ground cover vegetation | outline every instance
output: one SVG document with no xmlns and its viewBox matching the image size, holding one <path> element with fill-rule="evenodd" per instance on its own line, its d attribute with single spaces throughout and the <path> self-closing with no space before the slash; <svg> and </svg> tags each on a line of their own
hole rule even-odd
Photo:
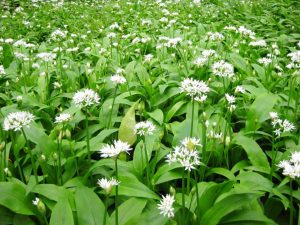
<svg viewBox="0 0 300 225">
<path fill-rule="evenodd" d="M 300 178 L 299 94 L 300 72 L 300 2 L 290 0 L 202 0 L 146 1 L 135 0 L 103 1 L 99 0 L 71 1 L 38 0 L 18 1 L 2 0 L 0 4 L 0 181 L 0 225 L 29 225 L 39 224 L 52 225 L 151 225 L 174 224 L 182 225 L 251 224 L 299 224 Z"/>
</svg>

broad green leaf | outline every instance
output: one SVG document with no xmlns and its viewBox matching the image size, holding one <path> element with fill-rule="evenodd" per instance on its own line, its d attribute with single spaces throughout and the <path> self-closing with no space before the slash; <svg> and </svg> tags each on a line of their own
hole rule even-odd
<svg viewBox="0 0 300 225">
<path fill-rule="evenodd" d="M 26 196 L 26 191 L 24 187 L 19 184 L 10 182 L 1 182 L 0 185 L 0 205 L 2 205 L 8 208 L 14 212 L 19 214 L 28 215 L 34 215 L 33 211 L 32 210 L 32 203 L 30 198 Z"/>
<path fill-rule="evenodd" d="M 32 192 L 42 195 L 51 200 L 58 202 L 62 199 L 72 199 L 72 193 L 63 187 L 57 186 L 53 184 L 38 184 L 40 185 L 37 185 L 33 188 Z"/>
<path fill-rule="evenodd" d="M 252 104 L 249 109 L 247 116 L 246 127 L 246 131 L 254 131 L 258 129 L 261 125 L 261 123 L 268 119 L 269 119 L 269 112 L 271 111 L 275 104 L 278 98 L 276 95 L 270 94 L 263 94 L 259 96 L 258 96 L 254 102 Z"/>
<path fill-rule="evenodd" d="M 165 118 L 165 122 L 169 122 L 171 118 L 175 115 L 176 115 L 176 114 L 186 102 L 184 101 L 179 101 L 178 103 L 177 101 L 167 113 Z"/>
<path fill-rule="evenodd" d="M 15 215 L 13 221 L 13 225 L 35 225 L 35 223 L 31 220 L 29 216 L 19 215 Z"/>
<path fill-rule="evenodd" d="M 243 57 L 238 54 L 234 53 L 231 53 L 229 58 L 231 62 L 232 62 L 235 67 L 241 70 L 247 74 L 248 75 L 252 75 L 252 71 L 250 66 L 249 66 L 247 62 Z"/>
<path fill-rule="evenodd" d="M 105 207 L 104 205 L 98 196 L 90 189 L 86 187 L 81 187 L 76 190 L 75 194 L 76 212 L 77 210 L 78 225 L 102 225 L 103 221 L 103 217 L 105 212 Z"/>
<path fill-rule="evenodd" d="M 207 175 L 207 176 L 211 174 L 218 174 L 227 178 L 230 180 L 235 180 L 235 177 L 233 173 L 227 169 L 223 168 L 212 168 L 208 170 Z"/>
<path fill-rule="evenodd" d="M 257 168 L 265 173 L 269 173 L 270 172 L 270 168 L 267 157 L 266 156 L 263 151 L 257 143 L 252 139 L 248 137 L 241 135 L 243 134 L 237 134 L 239 135 L 235 136 L 234 140 L 236 144 L 241 146 L 246 152 L 247 154 L 249 159 L 253 166 L 257 167 Z"/>
<path fill-rule="evenodd" d="M 164 120 L 164 115 L 161 109 L 157 109 L 152 112 L 147 113 L 148 115 L 160 125 L 162 125 Z"/>
<path fill-rule="evenodd" d="M 249 171 L 245 172 L 241 171 L 237 178 L 240 182 L 240 184 L 245 186 L 249 187 L 250 190 L 259 190 L 267 192 L 271 192 L 272 190 L 273 185 L 271 181 L 267 178 L 255 172 Z"/>
<path fill-rule="evenodd" d="M 216 203 L 206 211 L 205 212 L 201 220 L 200 219 L 200 224 L 211 225 L 215 225 L 220 224 L 220 222 L 223 217 L 236 210 L 241 209 L 242 206 L 247 204 L 254 199 L 258 197 L 256 194 L 244 193 L 239 193 L 237 194 L 232 194 L 227 196 L 218 202 Z"/>
<path fill-rule="evenodd" d="M 72 211 L 68 201 L 64 199 L 62 199 L 57 203 L 53 209 L 50 220 L 50 225 L 74 225 L 74 221 Z"/>
<path fill-rule="evenodd" d="M 242 209 L 242 210 L 235 211 L 223 218 L 220 224 L 234 224 L 232 223 L 239 224 L 252 224 L 252 223 L 260 225 L 276 225 L 277 223 L 267 217 L 261 212 L 257 211 L 245 210 Z"/>
<path fill-rule="evenodd" d="M 121 123 L 119 130 L 118 137 L 119 139 L 132 145 L 134 144 L 137 138 L 136 133 L 135 135 L 134 128 L 136 123 L 135 116 L 135 111 L 138 105 L 139 101 L 138 101 L 134 103 L 128 111 L 122 120 Z"/>
<path fill-rule="evenodd" d="M 146 205 L 147 201 L 148 200 L 137 198 L 130 198 L 119 206 L 118 212 L 119 218 L 119 225 L 131 225 L 127 223 L 132 219 L 141 214 Z M 111 216 L 109 222 L 110 225 L 115 225 L 115 211 Z"/>
<path fill-rule="evenodd" d="M 119 186 L 119 195 L 123 195 L 131 197 L 137 197 L 153 199 L 160 199 L 158 195 L 157 195 L 146 186 L 137 179 L 133 177 L 121 176 L 119 176 L 119 181 L 121 182 Z"/>
</svg>

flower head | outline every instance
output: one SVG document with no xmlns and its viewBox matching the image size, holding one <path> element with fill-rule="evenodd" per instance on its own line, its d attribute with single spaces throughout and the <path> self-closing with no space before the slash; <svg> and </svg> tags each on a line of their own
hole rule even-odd
<svg viewBox="0 0 300 225">
<path fill-rule="evenodd" d="M 181 82 L 181 86 L 180 88 L 181 92 L 184 92 L 189 96 L 193 98 L 199 97 L 200 99 L 202 96 L 206 96 L 210 89 L 209 88 L 205 82 L 197 80 L 195 80 L 192 78 L 186 78 Z"/>
<path fill-rule="evenodd" d="M 290 160 L 284 160 L 279 163 L 278 167 L 282 169 L 283 169 L 283 175 L 288 176 L 293 179 L 298 178 L 300 178 L 300 153 L 299 151 L 297 152 L 293 152 L 290 158 Z"/>
<path fill-rule="evenodd" d="M 37 197 L 32 201 L 33 205 L 36 205 L 37 206 L 40 201 L 41 200 Z"/>
<path fill-rule="evenodd" d="M 120 84 L 124 84 L 126 81 L 125 77 L 121 75 L 117 74 L 116 74 L 112 76 L 111 75 L 111 80 L 113 84 L 117 85 Z"/>
<path fill-rule="evenodd" d="M 61 113 L 61 114 L 55 117 L 55 122 L 53 123 L 63 123 L 67 122 L 71 120 L 71 115 L 68 113 Z"/>
<path fill-rule="evenodd" d="M 103 189 L 104 189 L 107 195 L 109 195 L 110 194 L 113 187 L 114 186 L 115 186 L 119 185 L 119 181 L 115 180 L 117 179 L 112 178 L 109 180 L 105 178 L 100 179 L 99 181 L 99 178 L 97 184 Z"/>
<path fill-rule="evenodd" d="M 84 89 L 84 90 L 76 92 L 74 96 L 73 97 L 73 101 L 77 107 L 83 108 L 84 107 L 93 105 L 99 103 L 100 98 L 99 98 L 98 94 L 94 91 L 90 89 Z"/>
<path fill-rule="evenodd" d="M 4 65 L 0 65 L 0 75 L 5 75 L 5 70 L 3 66 Z"/>
<path fill-rule="evenodd" d="M 139 135 L 142 136 L 148 135 L 152 135 L 154 130 L 155 130 L 155 127 L 151 121 L 144 121 L 137 123 L 134 128 L 134 132 Z"/>
<path fill-rule="evenodd" d="M 108 158 L 108 157 L 112 157 L 114 158 L 118 156 L 121 152 L 125 152 L 128 153 L 128 152 L 133 149 L 129 147 L 131 146 L 126 142 L 122 142 L 121 140 L 114 140 L 114 143 L 111 145 L 108 144 L 101 149 L 100 148 L 99 152 L 101 155 L 101 157 Z"/>
<path fill-rule="evenodd" d="M 15 112 L 8 114 L 8 115 L 4 120 L 4 122 L 3 127 L 5 131 L 13 130 L 16 131 L 21 130 L 24 126 L 28 126 L 34 119 L 33 113 L 32 115 L 31 113 L 24 111 L 18 111 L 20 112 Z"/>
<path fill-rule="evenodd" d="M 162 197 L 162 199 L 158 205 L 158 209 L 160 210 L 160 214 L 161 214 L 170 218 L 174 217 L 174 211 L 173 204 L 175 201 L 174 196 L 171 196 L 170 194 L 166 194 L 168 195 Z"/>
<path fill-rule="evenodd" d="M 219 61 L 214 63 L 212 67 L 213 74 L 217 76 L 223 77 L 227 77 L 230 78 L 234 76 L 234 68 L 231 64 L 224 61 L 225 60 L 221 60 Z"/>
</svg>

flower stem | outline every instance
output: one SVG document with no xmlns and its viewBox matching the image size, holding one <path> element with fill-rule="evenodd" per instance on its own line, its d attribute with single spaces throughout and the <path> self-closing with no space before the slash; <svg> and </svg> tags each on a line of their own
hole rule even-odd
<svg viewBox="0 0 300 225">
<path fill-rule="evenodd" d="M 29 143 L 25 133 L 23 129 L 23 127 L 21 130 L 23 135 L 25 139 L 26 144 L 30 155 L 32 165 L 35 178 L 36 184 L 40 183 L 38 181 L 37 168 L 36 168 L 32 152 L 33 151 L 29 149 Z"/>
<path fill-rule="evenodd" d="M 146 145 L 145 137 L 143 137 L 143 146 L 145 154 L 146 164 L 146 179 L 147 185 L 149 188 L 149 166 L 148 157 Z"/>
<path fill-rule="evenodd" d="M 118 185 L 116 185 L 116 189 L 115 202 L 115 224 L 118 225 Z M 118 170 L 117 161 L 117 157 L 115 160 L 115 172 L 116 180 L 118 180 Z"/>
<path fill-rule="evenodd" d="M 197 176 L 197 172 L 195 169 L 194 173 L 195 179 L 196 189 L 196 193 L 197 207 L 196 213 L 197 217 L 197 224 L 200 224 L 198 223 L 199 217 L 199 196 L 198 189 Z"/>
<path fill-rule="evenodd" d="M 293 193 L 292 184 L 292 180 L 290 177 L 290 225 L 293 225 Z"/>
<path fill-rule="evenodd" d="M 89 134 L 88 119 L 88 111 L 87 109 L 85 121 L 86 125 L 85 128 L 86 126 L 86 138 L 87 150 L 89 165 L 91 165 L 91 161 L 90 146 L 90 139 Z"/>
<path fill-rule="evenodd" d="M 182 180 L 182 207 L 185 208 L 185 171 L 183 167 Z"/>
<path fill-rule="evenodd" d="M 192 98 L 192 113 L 191 122 L 190 137 L 193 137 L 193 126 L 194 112 L 194 106 L 195 102 L 194 104 L 194 98 Z"/>
<path fill-rule="evenodd" d="M 105 210 L 103 220 L 103 225 L 106 225 L 107 209 L 108 207 L 108 197 L 106 194 L 105 201 Z"/>
<path fill-rule="evenodd" d="M 111 124 L 111 122 L 113 110 L 114 105 L 117 91 L 118 87 L 118 85 L 116 85 L 113 98 L 112 106 L 110 112 L 108 123 L 108 126 L 106 127 L 110 128 Z"/>
<path fill-rule="evenodd" d="M 274 154 L 275 148 L 275 142 L 274 133 L 272 133 L 272 147 L 271 158 L 272 156 L 271 160 L 271 164 L 270 177 L 271 182 L 272 180 L 274 168 L 274 162 L 275 158 L 274 156 L 275 152 Z"/>
<path fill-rule="evenodd" d="M 61 160 L 62 144 L 62 138 L 64 127 L 63 127 L 59 134 L 58 138 L 57 142 L 58 140 L 58 176 L 59 180 L 58 181 L 58 185 L 62 185 L 63 184 L 62 175 L 62 167 Z"/>
</svg>

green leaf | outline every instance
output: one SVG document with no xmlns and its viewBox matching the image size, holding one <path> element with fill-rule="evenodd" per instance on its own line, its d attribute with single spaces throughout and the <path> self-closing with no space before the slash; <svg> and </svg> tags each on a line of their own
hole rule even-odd
<svg viewBox="0 0 300 225">
<path fill-rule="evenodd" d="M 181 109 L 184 104 L 186 104 L 186 102 L 184 101 L 180 101 L 178 102 L 172 106 L 172 108 L 168 111 L 166 115 L 165 122 L 169 122 L 172 117 Z"/>
<path fill-rule="evenodd" d="M 33 211 L 30 209 L 32 209 L 32 205 L 31 200 L 27 197 L 26 196 L 26 191 L 24 187 L 19 184 L 10 182 L 1 182 L 0 185 L 0 205 L 2 205 L 8 208 L 14 212 L 19 214 L 28 215 L 34 215 Z"/>
<path fill-rule="evenodd" d="M 131 145 L 133 145 L 135 142 L 137 138 L 137 137 L 134 131 L 134 128 L 136 124 L 135 115 L 135 111 L 138 105 L 139 101 L 138 101 L 133 104 L 124 117 L 121 122 L 120 128 L 119 129 L 118 138 L 122 141 L 129 143 Z"/>
<path fill-rule="evenodd" d="M 63 187 L 60 187 L 53 184 L 38 184 L 40 185 L 36 185 L 33 189 L 32 192 L 37 193 L 44 196 L 49 199 L 57 202 L 61 200 L 62 199 L 69 199 L 72 197 L 72 193 Z"/>
<path fill-rule="evenodd" d="M 250 66 L 249 66 L 247 62 L 243 57 L 238 54 L 234 53 L 231 53 L 229 58 L 235 67 L 241 70 L 247 74 L 250 75 L 252 75 L 252 71 Z"/>
<path fill-rule="evenodd" d="M 68 201 L 63 199 L 57 203 L 53 209 L 50 220 L 50 225 L 74 225 L 74 222 L 71 208 Z"/>
<path fill-rule="evenodd" d="M 81 187 L 76 189 L 75 196 L 75 200 L 77 212 L 78 221 L 78 225 L 102 225 L 103 221 L 103 217 L 105 212 L 105 207 L 104 205 L 98 196 L 90 189 L 86 187 Z"/>
<path fill-rule="evenodd" d="M 164 115 L 162 111 L 163 110 L 157 109 L 152 112 L 147 113 L 148 115 L 160 125 L 164 124 L 163 123 L 164 117 Z"/>
<path fill-rule="evenodd" d="M 244 224 L 251 224 L 254 222 L 260 225 L 274 225 L 278 224 L 276 223 L 267 217 L 261 212 L 257 211 L 244 210 L 241 210 L 233 212 L 222 219 L 221 224 L 228 224 L 233 223 L 238 224 L 242 224 L 242 222 L 247 222 Z"/>
<path fill-rule="evenodd" d="M 123 176 L 119 176 L 119 181 L 121 182 L 119 186 L 119 195 L 124 195 L 132 197 L 137 197 L 153 199 L 160 199 L 158 195 L 157 195 L 146 186 L 137 179 L 133 177 Z"/>
<path fill-rule="evenodd" d="M 248 204 L 252 200 L 257 198 L 257 194 L 243 193 L 240 193 L 236 194 L 232 194 L 228 196 L 227 196 L 218 202 L 216 203 L 205 212 L 200 222 L 200 224 L 211 225 L 215 225 L 219 224 L 222 218 L 232 212 L 236 210 L 241 208 L 244 205 Z"/>
<path fill-rule="evenodd" d="M 236 144 L 241 146 L 246 152 L 250 161 L 251 162 L 253 166 L 257 167 L 257 168 L 265 173 L 269 173 L 270 172 L 270 168 L 267 157 L 266 156 L 263 151 L 257 143 L 252 139 L 248 137 L 241 135 L 243 134 L 238 134 L 234 139 L 234 140 Z"/>
<path fill-rule="evenodd" d="M 13 225 L 35 225 L 35 224 L 30 218 L 30 217 L 22 215 L 15 215 L 15 216 L 13 220 Z"/>
<path fill-rule="evenodd" d="M 259 96 L 258 96 L 251 106 L 250 107 L 247 116 L 246 127 L 246 131 L 254 131 L 258 129 L 261 125 L 261 123 L 270 118 L 269 113 L 272 109 L 277 101 L 278 97 L 276 95 L 270 94 L 263 94 Z"/>
<path fill-rule="evenodd" d="M 132 219 L 140 215 L 145 207 L 147 202 L 147 200 L 138 198 L 130 198 L 119 206 L 119 225 L 131 225 L 127 223 Z M 109 223 L 111 225 L 115 225 L 115 212 L 111 215 Z"/>
<path fill-rule="evenodd" d="M 270 180 L 255 172 L 249 171 L 245 172 L 243 171 L 242 170 L 238 176 L 237 175 L 237 180 L 239 180 L 241 185 L 243 185 L 247 187 L 251 190 L 259 190 L 267 192 L 271 192 L 272 190 L 273 184 Z"/>
</svg>

